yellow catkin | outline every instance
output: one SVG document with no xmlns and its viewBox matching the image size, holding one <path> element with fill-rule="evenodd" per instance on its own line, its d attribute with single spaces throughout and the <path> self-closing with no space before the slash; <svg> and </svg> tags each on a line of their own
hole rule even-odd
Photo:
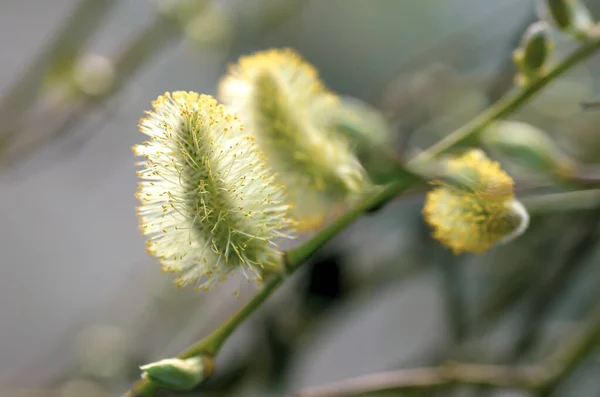
<svg viewBox="0 0 600 397">
<path fill-rule="evenodd" d="M 194 284 L 199 287 L 208 288 L 237 271 L 252 279 L 261 279 L 266 272 L 281 271 L 283 264 L 283 255 L 276 244 L 280 239 L 289 237 L 293 223 L 287 214 L 289 210 L 283 187 L 275 182 L 273 173 L 268 167 L 253 138 L 243 133 L 243 126 L 237 117 L 229 112 L 212 97 L 191 92 L 165 93 L 152 103 L 154 110 L 146 112 L 147 116 L 140 121 L 140 131 L 148 136 L 150 140 L 134 147 L 135 154 L 144 157 L 143 168 L 138 174 L 141 180 L 137 195 L 141 203 L 138 209 L 141 230 L 148 238 L 148 252 L 160 260 L 163 271 L 176 273 L 176 285 Z"/>
<path fill-rule="evenodd" d="M 481 150 L 472 150 L 459 157 L 449 160 L 448 165 L 448 174 L 460 177 L 463 184 L 459 186 L 438 180 L 433 182 L 434 188 L 427 193 L 423 214 L 425 219 L 433 229 L 433 237 L 449 247 L 455 253 L 467 252 L 480 253 L 485 251 L 495 244 L 514 234 L 521 234 L 528 224 L 528 217 L 521 204 L 514 200 L 513 179 L 502 170 L 497 162 L 490 160 Z"/>
<path fill-rule="evenodd" d="M 317 226 L 341 204 L 358 195 L 370 186 L 366 173 L 346 140 L 321 121 L 317 109 L 336 105 L 338 98 L 326 89 L 318 77 L 316 70 L 291 49 L 265 51 L 241 58 L 237 64 L 231 65 L 229 72 L 221 81 L 219 87 L 219 98 L 230 108 L 238 114 L 265 153 L 270 167 L 277 172 L 277 181 L 285 186 L 288 197 L 293 207 L 290 213 L 297 221 L 300 229 L 309 229 Z"/>
</svg>

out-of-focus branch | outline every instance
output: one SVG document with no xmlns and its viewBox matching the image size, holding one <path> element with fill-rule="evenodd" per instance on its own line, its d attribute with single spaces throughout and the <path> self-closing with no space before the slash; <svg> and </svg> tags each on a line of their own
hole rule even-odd
<svg viewBox="0 0 600 397">
<path fill-rule="evenodd" d="M 14 126 L 15 130 L 19 132 L 20 139 L 15 142 L 4 142 L 4 153 L 0 160 L 0 165 L 7 167 L 13 165 L 34 151 L 46 142 L 68 132 L 70 126 L 75 125 L 78 120 L 86 115 L 90 109 L 100 105 L 120 90 L 129 77 L 139 70 L 150 59 L 161 51 L 166 49 L 167 45 L 179 37 L 179 28 L 177 23 L 162 16 L 157 16 L 155 20 L 149 24 L 128 43 L 123 48 L 114 59 L 115 77 L 112 88 L 102 95 L 98 96 L 90 96 L 82 92 L 70 93 L 61 92 L 59 87 L 54 93 L 56 97 L 45 98 L 44 102 L 26 121 Z"/>
<path fill-rule="evenodd" d="M 600 210 L 596 209 L 582 225 L 572 231 L 574 242 L 557 266 L 541 279 L 541 283 L 534 293 L 526 312 L 526 322 L 517 338 L 514 348 L 509 359 L 514 362 L 529 352 L 533 346 L 540 329 L 550 310 L 562 293 L 570 284 L 574 276 L 584 263 L 590 252 L 596 244 L 597 236 L 597 226 L 600 219 Z"/>
<path fill-rule="evenodd" d="M 448 250 L 444 249 L 438 249 L 438 255 L 435 261 L 441 274 L 442 291 L 444 298 L 446 319 L 448 323 L 449 332 L 451 335 L 451 344 L 454 345 L 461 343 L 466 336 L 468 330 L 466 315 L 467 311 L 465 305 L 466 301 L 464 283 L 464 271 L 458 258 Z"/>
<path fill-rule="evenodd" d="M 504 388 L 527 389 L 537 389 L 548 378 L 544 370 L 535 367 L 527 368 L 514 368 L 503 366 L 465 364 L 457 363 L 449 363 L 438 367 L 407 369 L 379 373 L 355 378 L 334 383 L 305 389 L 289 395 L 289 397 L 351 397 L 383 392 L 396 392 L 408 390 L 420 390 L 441 388 L 455 385 L 488 386 Z"/>
<path fill-rule="evenodd" d="M 500 388 L 519 389 L 533 391 L 537 397 L 548 397 L 574 370 L 593 350 L 600 340 L 600 305 L 593 312 L 577 337 L 560 348 L 546 360 L 538 365 L 526 367 L 518 367 L 454 363 L 450 362 L 439 367 L 408 369 L 385 372 L 354 378 L 326 385 L 309 388 L 290 394 L 289 397 L 352 397 L 384 392 L 395 392 L 409 390 L 427 390 L 448 387 L 454 385 L 485 386 Z"/>
<path fill-rule="evenodd" d="M 555 213 L 568 211 L 585 210 L 595 209 L 600 207 L 600 189 L 589 189 L 591 190 L 574 191 L 570 192 L 547 194 L 524 197 L 522 201 L 529 213 L 533 214 L 542 213 Z"/>
<path fill-rule="evenodd" d="M 547 397 L 576 369 L 579 364 L 593 352 L 595 347 L 600 343 L 600 306 L 597 306 L 589 317 L 587 321 L 577 335 L 569 340 L 548 359 L 546 366 L 549 368 L 553 375 L 540 387 L 536 397 Z"/>
<path fill-rule="evenodd" d="M 68 20 L 64 23 L 64 27 L 51 44 L 37 57 L 26 71 L 9 89 L 0 101 L 0 117 L 3 121 L 3 128 L 0 132 L 0 142 L 4 142 L 9 139 L 11 135 L 17 132 L 15 125 L 19 119 L 36 100 L 44 81 L 49 75 L 58 73 L 73 64 L 78 58 L 84 47 L 109 13 L 111 7 L 118 3 L 114 0 L 82 0 Z"/>
</svg>

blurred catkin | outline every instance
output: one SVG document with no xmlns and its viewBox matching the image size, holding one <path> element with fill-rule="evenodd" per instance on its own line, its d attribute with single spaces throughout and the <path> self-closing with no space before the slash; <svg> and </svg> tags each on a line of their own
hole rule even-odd
<svg viewBox="0 0 600 397">
<path fill-rule="evenodd" d="M 347 199 L 355 197 L 368 188 L 370 183 L 363 168 L 353 153 L 347 140 L 331 129 L 324 126 L 316 116 L 313 107 L 315 103 L 334 105 L 338 98 L 327 90 L 320 81 L 314 68 L 291 49 L 275 49 L 240 58 L 238 63 L 230 67 L 230 71 L 222 80 L 219 87 L 219 96 L 227 106 L 237 113 L 256 138 L 258 144 L 265 153 L 269 164 L 277 174 L 277 180 L 286 186 L 289 198 L 293 206 L 291 213 L 297 221 L 299 229 L 309 229 L 319 226 L 328 215 Z"/>
</svg>

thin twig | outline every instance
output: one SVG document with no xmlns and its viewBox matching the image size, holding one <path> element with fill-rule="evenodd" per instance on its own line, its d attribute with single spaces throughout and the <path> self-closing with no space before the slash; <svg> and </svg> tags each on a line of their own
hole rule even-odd
<svg viewBox="0 0 600 397">
<path fill-rule="evenodd" d="M 311 387 L 289 395 L 289 397 L 355 397 L 374 393 L 422 389 L 434 389 L 457 385 L 480 386 L 534 391 L 536 397 L 548 397 L 574 370 L 593 350 L 600 340 L 600 305 L 593 312 L 577 337 L 559 349 L 546 360 L 536 366 L 520 367 L 450 363 L 437 367 L 397 370 L 358 377 L 321 386 Z"/>
<path fill-rule="evenodd" d="M 583 101 L 580 103 L 583 110 L 588 110 L 593 109 L 595 110 L 600 109 L 600 100 L 598 99 L 593 99 L 591 100 L 587 100 Z"/>
<path fill-rule="evenodd" d="M 515 368 L 504 366 L 466 364 L 458 363 L 449 363 L 438 367 L 430 367 L 411 369 L 405 369 L 379 373 L 358 377 L 321 386 L 307 388 L 289 395 L 289 397 L 352 397 L 383 392 L 395 392 L 407 390 L 432 389 L 447 387 L 453 385 L 490 386 L 498 388 L 521 389 L 537 389 L 546 381 L 548 376 L 543 369 L 533 367 Z"/>
<path fill-rule="evenodd" d="M 530 214 L 547 213 L 557 213 L 566 211 L 570 212 L 578 210 L 590 210 L 600 207 L 600 189 L 586 190 L 558 193 L 538 195 L 526 197 L 521 200 Z"/>
<path fill-rule="evenodd" d="M 14 126 L 14 132 L 19 132 L 20 139 L 16 142 L 5 142 L 6 150 L 0 161 L 0 165 L 7 168 L 16 164 L 50 140 L 65 134 L 92 109 L 96 108 L 116 94 L 124 85 L 127 80 L 136 72 L 151 58 L 167 48 L 169 44 L 179 37 L 179 29 L 176 23 L 167 19 L 160 14 L 128 43 L 121 50 L 114 59 L 116 77 L 112 89 L 102 96 L 98 97 L 91 97 L 80 92 L 68 99 L 67 105 L 56 100 L 57 104 L 50 103 L 24 122 Z M 24 140 L 21 136 L 30 137 Z"/>
<path fill-rule="evenodd" d="M 451 335 L 451 345 L 459 345 L 465 338 L 468 330 L 465 305 L 466 301 L 464 294 L 465 290 L 463 286 L 464 282 L 464 271 L 457 257 L 450 251 L 446 249 L 436 249 L 437 253 L 435 262 L 438 266 L 441 275 L 443 299 L 445 306 L 446 317 Z"/>
<path fill-rule="evenodd" d="M 600 210 L 596 209 L 594 213 L 587 218 L 583 224 L 572 231 L 574 242 L 560 261 L 541 281 L 526 311 L 526 322 L 517 338 L 510 356 L 510 361 L 515 361 L 527 354 L 533 346 L 541 327 L 555 303 L 562 294 L 566 290 L 577 273 L 585 263 L 585 259 L 589 256 L 590 252 L 595 246 L 597 235 L 595 231 L 600 220 Z"/>
<path fill-rule="evenodd" d="M 535 397 L 548 397 L 564 380 L 568 378 L 582 361 L 592 353 L 600 341 L 600 306 L 597 306 L 592 312 L 585 324 L 575 337 L 566 342 L 564 346 L 556 351 L 547 361 L 546 365 L 553 374 L 542 386 Z"/>
</svg>

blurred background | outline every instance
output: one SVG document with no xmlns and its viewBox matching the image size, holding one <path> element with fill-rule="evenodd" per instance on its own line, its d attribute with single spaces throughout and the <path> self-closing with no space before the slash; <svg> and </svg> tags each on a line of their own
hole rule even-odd
<svg viewBox="0 0 600 397">
<path fill-rule="evenodd" d="M 189 90 L 212 94 L 228 63 L 247 53 L 273 47 L 292 46 L 319 70 L 326 84 L 341 95 L 357 97 L 381 110 L 391 125 L 398 153 L 403 159 L 437 141 L 512 88 L 514 72 L 511 56 L 527 26 L 537 19 L 536 2 L 519 0 L 190 0 L 1 0 L 0 5 L 0 211 L 2 257 L 0 283 L 0 396 L 119 397 L 139 375 L 139 365 L 173 355 L 220 324 L 256 290 L 243 283 L 236 298 L 236 282 L 205 293 L 176 289 L 146 252 L 135 214 L 137 180 L 131 146 L 144 140 L 136 124 L 154 98 L 166 91 Z M 565 340 L 600 299 L 599 237 L 600 206 L 534 213 L 529 231 L 515 242 L 480 255 L 455 255 L 431 239 L 420 214 L 424 194 L 416 192 L 366 216 L 325 247 L 234 334 L 219 357 L 215 377 L 188 396 L 275 396 L 310 386 L 389 369 L 439 364 L 448 360 L 509 364 L 534 362 Z M 600 57 L 596 57 L 561 78 L 511 118 L 545 129 L 569 156 L 588 165 L 600 160 L 599 110 L 583 110 L 579 102 L 600 96 Z M 598 396 L 600 357 L 592 355 L 557 391 L 557 395 Z M 522 196 L 553 184 L 536 175 L 512 171 Z M 555 33 L 557 58 L 574 48 L 574 42 Z M 516 392 L 495 392 L 479 389 L 465 395 L 523 395 Z M 585 1 L 596 17 L 600 17 L 600 1 Z"/>
</svg>

